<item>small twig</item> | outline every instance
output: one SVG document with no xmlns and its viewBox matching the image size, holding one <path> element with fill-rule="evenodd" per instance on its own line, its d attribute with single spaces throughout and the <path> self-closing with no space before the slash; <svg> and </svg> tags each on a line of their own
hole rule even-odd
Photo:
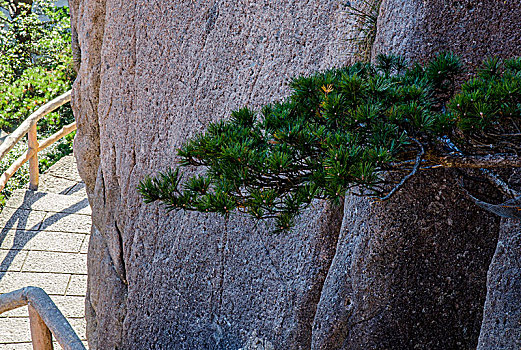
<svg viewBox="0 0 521 350">
<path fill-rule="evenodd" d="M 443 156 L 439 156 L 429 155 L 426 159 L 439 165 L 448 168 L 502 168 L 521 167 L 521 157 L 514 154 L 509 154 L 501 153 L 499 154 L 495 154 L 479 156 L 471 156 L 459 154 Z"/>
<path fill-rule="evenodd" d="M 488 136 L 495 137 L 516 137 L 521 136 L 521 133 L 514 133 L 506 134 L 508 133 L 498 134 L 494 133 L 490 132 L 489 134 L 488 132 Z"/>
<path fill-rule="evenodd" d="M 478 199 L 470 194 L 468 190 L 464 186 L 462 182 L 460 181 L 459 185 L 468 197 L 478 206 L 487 211 L 505 218 L 517 219 L 521 219 L 521 196 L 504 202 L 500 204 L 492 204 Z"/>
<path fill-rule="evenodd" d="M 8 20 L 9 19 L 0 16 L 0 21 L 1 21 L 9 25 L 12 24 L 12 21 Z"/>
<path fill-rule="evenodd" d="M 488 169 L 480 169 L 480 172 L 484 174 L 487 179 L 497 188 L 504 194 L 512 198 L 521 197 L 521 193 L 513 189 L 504 181 L 496 174 L 492 171 Z"/>
<path fill-rule="evenodd" d="M 424 154 L 424 148 L 422 144 L 417 140 L 413 138 L 409 138 L 412 140 L 419 146 L 419 151 L 417 155 L 415 164 L 412 171 L 401 180 L 386 196 L 382 197 L 377 197 L 376 200 L 380 201 L 384 201 L 390 198 L 397 191 L 413 176 L 414 176 L 420 167 L 421 162 Z"/>
</svg>

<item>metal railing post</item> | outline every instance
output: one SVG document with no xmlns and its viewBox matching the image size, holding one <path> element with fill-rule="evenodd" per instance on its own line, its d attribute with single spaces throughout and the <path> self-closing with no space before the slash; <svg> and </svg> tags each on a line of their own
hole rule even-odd
<svg viewBox="0 0 521 350">
<path fill-rule="evenodd" d="M 32 305 L 28 305 L 31 335 L 33 350 L 53 350 L 52 337 L 51 332 L 36 310 Z"/>
<path fill-rule="evenodd" d="M 38 155 L 38 150 L 39 146 L 37 138 L 37 128 L 36 121 L 31 123 L 28 133 L 28 145 L 29 151 L 36 150 L 34 154 L 29 160 L 29 166 L 30 178 L 29 189 L 35 191 L 38 189 L 39 176 Z"/>
</svg>

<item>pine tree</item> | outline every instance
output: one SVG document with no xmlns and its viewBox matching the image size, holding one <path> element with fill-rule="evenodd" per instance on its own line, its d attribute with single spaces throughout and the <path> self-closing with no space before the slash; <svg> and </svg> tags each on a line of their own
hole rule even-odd
<svg viewBox="0 0 521 350">
<path fill-rule="evenodd" d="M 493 172 L 485 169 L 520 167 L 521 136 L 519 126 L 521 119 L 521 57 L 504 61 L 494 58 L 486 60 L 475 76 L 461 85 L 459 92 L 455 92 L 464 70 L 459 58 L 450 53 L 441 53 L 426 65 L 408 64 L 402 57 L 379 55 L 375 64 L 361 63 L 293 79 L 290 85 L 292 93 L 288 99 L 265 106 L 259 113 L 247 108 L 232 112 L 229 120 L 210 124 L 206 132 L 188 141 L 179 151 L 180 166 L 141 181 L 139 190 L 147 203 L 159 200 L 170 210 L 187 210 L 228 215 L 234 211 L 246 213 L 258 219 L 276 218 L 275 231 L 283 231 L 292 227 L 295 217 L 316 198 L 337 202 L 348 193 L 385 201 L 399 190 L 407 180 L 420 171 L 437 167 L 480 168 L 483 176 L 514 199 L 520 196 Z M 473 197 L 478 205 L 488 204 Z"/>
</svg>

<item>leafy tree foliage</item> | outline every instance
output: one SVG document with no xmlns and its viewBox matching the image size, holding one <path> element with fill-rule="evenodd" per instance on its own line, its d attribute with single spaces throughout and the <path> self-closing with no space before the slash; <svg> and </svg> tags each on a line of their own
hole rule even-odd
<svg viewBox="0 0 521 350">
<path fill-rule="evenodd" d="M 0 8 L 5 9 L 0 15 L 0 80 L 0 128 L 6 131 L 12 131 L 38 107 L 71 88 L 74 77 L 72 66 L 70 19 L 68 8 L 55 8 L 50 0 L 20 1 L 0 1 Z M 46 134 L 57 130 L 64 125 L 73 121 L 73 116 L 70 107 L 65 107 L 47 116 L 43 122 L 39 123 L 40 132 Z"/>
<path fill-rule="evenodd" d="M 292 92 L 289 98 L 266 106 L 258 113 L 246 108 L 231 113 L 231 119 L 210 124 L 206 132 L 188 141 L 179 151 L 179 167 L 141 181 L 139 190 L 147 203 L 160 200 L 171 210 L 179 209 L 206 212 L 215 212 L 226 215 L 236 210 L 249 214 L 256 218 L 276 218 L 276 231 L 288 230 L 294 223 L 294 218 L 316 198 L 337 202 L 347 193 L 384 200 L 390 197 L 417 171 L 439 166 L 485 168 L 521 166 L 518 156 L 521 143 L 511 142 L 513 137 L 519 138 L 519 124 L 521 117 L 521 58 L 502 61 L 494 58 L 486 61 L 475 77 L 464 83 L 455 95 L 455 90 L 463 68 L 459 58 L 450 53 L 442 53 L 424 66 L 417 63 L 410 65 L 401 57 L 379 55 L 376 64 L 362 63 L 294 79 L 290 85 Z M 183 178 L 182 167 L 192 175 Z"/>
<path fill-rule="evenodd" d="M 72 65 L 70 18 L 68 7 L 56 8 L 50 0 L 0 0 L 0 129 L 8 132 L 12 131 L 33 112 L 42 105 L 70 89 L 75 76 Z M 69 104 L 48 115 L 38 123 L 39 136 L 45 136 L 58 130 L 63 126 L 75 121 Z M 72 152 L 72 134 L 39 154 L 40 170 L 44 171 L 63 156 Z M 28 180 L 28 168 L 24 165 L 8 183 L 0 198 L 0 205 L 13 189 L 22 187 Z M 0 172 L 4 172 L 12 163 L 19 156 L 26 150 L 27 145 L 19 144 L 0 163 Z"/>
</svg>

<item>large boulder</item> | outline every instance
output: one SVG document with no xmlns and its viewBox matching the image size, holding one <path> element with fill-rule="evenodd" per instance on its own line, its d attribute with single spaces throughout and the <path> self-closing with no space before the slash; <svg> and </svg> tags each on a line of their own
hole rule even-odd
<svg viewBox="0 0 521 350">
<path fill-rule="evenodd" d="M 426 172 L 406 185 L 396 197 L 385 203 L 376 203 L 371 206 L 364 200 L 348 199 L 336 253 L 323 288 L 313 328 L 313 349 L 444 349 L 477 348 L 487 288 L 487 271 L 495 249 L 500 224 L 498 218 L 477 208 L 455 183 L 456 172 L 438 171 Z M 426 61 L 438 52 L 451 51 L 461 56 L 466 66 L 474 70 L 486 56 L 512 57 L 519 55 L 521 47 L 521 32 L 517 29 L 521 19 L 521 1 L 491 2 L 457 1 L 420 1 L 384 0 L 381 5 L 372 57 L 380 53 L 400 54 L 411 60 Z M 481 343 L 497 341 L 507 334 L 513 335 L 505 344 L 514 344 L 518 341 L 521 327 L 503 318 L 502 311 L 519 309 L 520 303 L 514 301 L 519 292 L 516 287 L 507 294 L 501 292 L 509 286 L 497 285 L 496 281 L 504 275 L 512 285 L 521 271 L 516 269 L 519 257 L 510 255 L 518 245 L 517 235 L 506 238 L 511 230 L 503 230 L 503 249 L 499 245 L 489 274 L 487 307 Z M 481 349 L 500 349 L 481 345 Z"/>
<path fill-rule="evenodd" d="M 375 42 L 373 46 L 373 55 L 383 52 L 399 54 L 414 60 L 426 61 L 436 53 L 444 51 L 451 51 L 459 55 L 471 73 L 486 57 L 495 56 L 508 58 L 520 55 L 521 42 L 521 34 L 519 30 L 519 25 L 521 14 L 521 0 L 493 1 L 483 1 L 461 0 L 456 1 L 434 0 L 428 1 L 412 0 L 383 0 L 381 6 L 377 24 L 378 28 Z"/>
<path fill-rule="evenodd" d="M 142 178 L 176 164 L 176 149 L 188 138 L 202 132 L 209 122 L 228 117 L 231 110 L 247 104 L 256 107 L 287 95 L 287 77 L 346 64 L 353 49 L 348 39 L 353 25 L 343 1 L 171 1 L 71 0 L 75 57 L 80 64 L 73 92 L 73 106 L 78 123 L 75 151 L 80 172 L 86 183 L 93 212 L 93 233 L 89 249 L 89 277 L 86 307 L 89 343 L 92 349 L 235 349 L 260 345 L 267 349 L 406 349 L 467 348 L 476 347 L 486 292 L 486 271 L 493 254 L 499 226 L 498 219 L 474 207 L 452 181 L 455 174 L 445 170 L 422 174 L 389 203 L 371 205 L 363 199 L 347 198 L 345 209 L 318 202 L 301 217 L 295 230 L 285 235 L 269 235 L 269 229 L 238 215 L 227 220 L 213 215 L 167 211 L 159 204 L 145 205 L 135 189 Z M 467 0 L 459 2 L 384 0 L 378 21 L 378 31 L 373 53 L 392 52 L 423 60 L 439 50 L 452 49 L 474 65 L 485 52 L 508 56 L 521 47 L 515 23 L 504 25 L 519 14 L 519 1 L 491 2 L 478 6 Z"/>
<path fill-rule="evenodd" d="M 482 325 L 477 350 L 502 349 L 519 349 L 521 345 L 521 240 L 521 227 L 519 219 L 508 218 L 502 220 L 497 247 L 488 272 L 487 287 L 487 296 L 484 308 Z M 521 186 L 521 171 L 517 169 L 509 174 L 509 183 L 511 187 L 519 190 Z"/>
<path fill-rule="evenodd" d="M 93 236 L 89 249 L 89 273 L 87 307 L 89 343 L 93 349 L 150 349 L 236 349 L 254 339 L 264 339 L 278 348 L 310 348 L 312 324 L 321 289 L 334 254 L 342 217 L 342 209 L 317 202 L 312 210 L 301 218 L 297 228 L 289 235 L 269 235 L 270 229 L 239 216 L 226 220 L 217 216 L 192 213 L 169 213 L 159 204 L 145 205 L 136 188 L 142 178 L 176 164 L 176 150 L 187 138 L 203 131 L 209 122 L 228 117 L 231 110 L 247 104 L 254 107 L 288 95 L 287 78 L 345 63 L 345 21 L 344 3 L 336 1 L 277 2 L 195 1 L 150 1 L 78 0 L 71 3 L 77 48 L 73 51 L 81 54 L 79 75 L 74 87 L 74 106 L 79 128 L 75 146 L 80 171 L 87 184 L 93 215 Z"/>
<path fill-rule="evenodd" d="M 485 300 L 487 269 L 495 249 L 499 219 L 476 207 L 454 183 L 455 174 L 445 169 L 420 174 L 389 201 L 382 203 L 372 203 L 365 199 L 349 198 L 346 202 L 342 228 L 335 256 L 323 288 L 313 328 L 313 349 L 470 349 L 476 347 L 481 325 L 483 304 Z"/>
<path fill-rule="evenodd" d="M 501 226 L 500 235 L 495 254 L 488 273 L 488 288 L 479 343 L 478 350 L 505 349 L 521 349 L 521 232 L 521 228 L 518 220 L 505 220 Z"/>
</svg>

